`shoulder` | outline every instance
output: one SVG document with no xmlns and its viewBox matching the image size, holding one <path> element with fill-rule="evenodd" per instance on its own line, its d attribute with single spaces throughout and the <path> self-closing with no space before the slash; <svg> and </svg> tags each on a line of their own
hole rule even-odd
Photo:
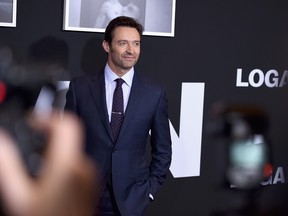
<svg viewBox="0 0 288 216">
<path fill-rule="evenodd" d="M 82 75 L 75 77 L 71 80 L 71 83 L 76 84 L 85 84 L 85 83 L 87 84 L 91 82 L 96 81 L 101 79 L 101 74 L 103 74 L 99 72 L 99 73 L 88 74 Z M 103 76 L 104 78 L 104 75 Z"/>
<path fill-rule="evenodd" d="M 154 79 L 146 75 L 135 73 L 134 77 L 135 85 L 138 84 L 145 88 L 155 91 L 164 91 L 165 89 L 164 85 L 160 83 Z"/>
</svg>

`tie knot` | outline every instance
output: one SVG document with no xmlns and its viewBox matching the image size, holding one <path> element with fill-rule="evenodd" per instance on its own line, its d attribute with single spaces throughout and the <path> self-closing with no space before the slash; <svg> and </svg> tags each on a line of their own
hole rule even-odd
<svg viewBox="0 0 288 216">
<path fill-rule="evenodd" d="M 119 87 L 123 86 L 121 85 L 125 82 L 122 78 L 119 78 L 115 79 L 115 80 L 117 84 L 115 84 Z"/>
</svg>

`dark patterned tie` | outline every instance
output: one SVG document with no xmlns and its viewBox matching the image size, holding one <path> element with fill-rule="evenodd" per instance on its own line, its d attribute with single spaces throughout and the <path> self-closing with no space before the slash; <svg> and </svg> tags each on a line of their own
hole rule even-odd
<svg viewBox="0 0 288 216">
<path fill-rule="evenodd" d="M 123 96 L 122 85 L 124 82 L 124 80 L 120 78 L 119 78 L 115 80 L 117 84 L 116 85 L 115 91 L 114 91 L 112 108 L 111 119 L 111 123 L 110 123 L 113 136 L 115 141 L 117 140 L 118 136 L 122 123 L 124 117 L 124 113 Z"/>
</svg>

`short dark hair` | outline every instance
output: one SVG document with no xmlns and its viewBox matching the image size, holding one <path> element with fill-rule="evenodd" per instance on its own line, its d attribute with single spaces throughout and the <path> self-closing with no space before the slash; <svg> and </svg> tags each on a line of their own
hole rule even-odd
<svg viewBox="0 0 288 216">
<path fill-rule="evenodd" d="M 104 40 L 110 44 L 111 44 L 112 40 L 114 36 L 114 32 L 117 27 L 128 27 L 135 28 L 138 32 L 141 38 L 143 31 L 143 27 L 137 20 L 130 17 L 124 16 L 119 16 L 110 21 L 105 31 Z"/>
</svg>

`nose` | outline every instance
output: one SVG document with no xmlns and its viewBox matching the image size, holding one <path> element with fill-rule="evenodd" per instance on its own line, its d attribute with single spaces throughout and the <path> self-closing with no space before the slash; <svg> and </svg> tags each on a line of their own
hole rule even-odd
<svg viewBox="0 0 288 216">
<path fill-rule="evenodd" d="M 126 49 L 127 53 L 132 54 L 134 51 L 133 44 L 129 43 L 128 43 L 127 47 L 127 51 Z"/>
</svg>

